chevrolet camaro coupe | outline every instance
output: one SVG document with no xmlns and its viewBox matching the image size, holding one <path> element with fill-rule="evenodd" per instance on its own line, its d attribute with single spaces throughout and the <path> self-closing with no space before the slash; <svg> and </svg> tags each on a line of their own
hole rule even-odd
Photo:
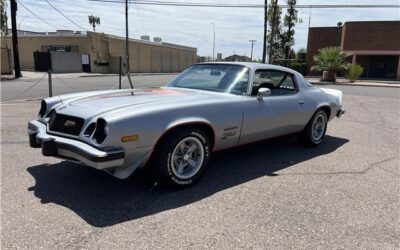
<svg viewBox="0 0 400 250">
<path fill-rule="evenodd" d="M 223 63 L 202 63 L 192 65 L 164 87 L 157 88 L 113 90 L 76 93 L 47 98 L 42 101 L 37 120 L 29 121 L 28 128 L 30 147 L 41 148 L 43 156 L 52 156 L 80 163 L 106 172 L 120 179 L 127 178 L 137 169 L 147 165 L 154 168 L 154 173 L 158 173 L 164 183 L 183 187 L 195 183 L 205 171 L 211 152 L 296 132 L 305 146 L 316 146 L 322 143 L 327 127 L 328 121 L 343 114 L 341 91 L 314 87 L 299 73 L 287 68 L 265 64 L 249 63 Z"/>
</svg>

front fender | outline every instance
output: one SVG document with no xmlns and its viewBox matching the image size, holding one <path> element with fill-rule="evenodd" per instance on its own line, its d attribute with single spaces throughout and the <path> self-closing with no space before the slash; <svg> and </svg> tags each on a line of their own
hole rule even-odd
<svg viewBox="0 0 400 250">
<path fill-rule="evenodd" d="M 207 125 L 212 128 L 211 122 L 208 120 L 204 118 L 200 117 L 187 117 L 179 119 L 178 119 L 169 123 L 166 128 L 166 132 L 167 131 L 175 127 L 184 125 L 195 124 L 203 124 Z"/>
</svg>

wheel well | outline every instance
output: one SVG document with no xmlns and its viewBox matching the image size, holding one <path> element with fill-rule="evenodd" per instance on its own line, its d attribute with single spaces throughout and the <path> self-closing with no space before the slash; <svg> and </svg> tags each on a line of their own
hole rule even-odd
<svg viewBox="0 0 400 250">
<path fill-rule="evenodd" d="M 323 106 L 319 108 L 316 112 L 320 110 L 326 111 L 324 112 L 327 114 L 327 118 L 328 120 L 330 119 L 331 111 L 330 107 L 326 106 Z"/>
<path fill-rule="evenodd" d="M 160 142 L 161 141 L 171 133 L 181 129 L 184 128 L 197 128 L 203 131 L 208 136 L 210 141 L 210 144 L 211 152 L 213 148 L 215 143 L 215 134 L 213 129 L 211 126 L 211 125 L 201 122 L 190 122 L 192 123 L 188 123 L 180 124 L 168 129 L 159 139 L 158 142 Z"/>
</svg>

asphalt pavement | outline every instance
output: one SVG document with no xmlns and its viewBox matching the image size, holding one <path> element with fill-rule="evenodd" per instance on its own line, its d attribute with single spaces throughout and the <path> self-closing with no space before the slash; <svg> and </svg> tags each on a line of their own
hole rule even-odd
<svg viewBox="0 0 400 250">
<path fill-rule="evenodd" d="M 64 74 L 59 75 L 53 73 L 52 78 L 52 88 L 53 96 L 63 94 L 88 91 L 111 89 L 118 89 L 119 85 L 119 76 L 114 75 L 112 76 L 100 76 L 78 77 L 71 78 Z M 21 79 L 2 81 L 1 84 L 1 102 L 13 100 L 33 99 L 47 97 L 49 96 L 49 83 L 47 73 L 44 73 L 36 78 Z M 163 86 L 176 77 L 176 74 L 161 74 L 157 75 L 135 75 L 131 77 L 135 88 L 140 88 L 152 86 Z M 130 86 L 127 77 L 123 76 L 121 81 L 122 88 L 129 88 Z"/>
<path fill-rule="evenodd" d="M 39 149 L 29 148 L 26 130 L 28 121 L 35 118 L 40 106 L 39 101 L 1 103 L 1 245 L 3 249 L 227 249 L 399 249 L 400 195 L 399 129 L 400 115 L 400 89 L 333 86 L 344 91 L 344 102 L 347 112 L 342 118 L 333 120 L 329 125 L 325 141 L 318 148 L 302 148 L 292 136 L 220 152 L 213 156 L 208 170 L 198 184 L 185 190 L 173 190 L 153 185 L 152 178 L 139 171 L 127 180 L 118 180 L 102 172 L 58 159 L 43 157 Z M 86 78 L 70 83 L 76 86 L 85 85 L 85 81 L 103 81 L 104 86 L 112 86 L 108 79 Z"/>
</svg>

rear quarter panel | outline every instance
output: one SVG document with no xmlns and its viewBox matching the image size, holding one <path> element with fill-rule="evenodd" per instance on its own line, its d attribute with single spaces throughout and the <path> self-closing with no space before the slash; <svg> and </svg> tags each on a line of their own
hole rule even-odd
<svg viewBox="0 0 400 250">
<path fill-rule="evenodd" d="M 320 108 L 325 107 L 329 107 L 331 110 L 331 114 L 329 118 L 330 121 L 331 119 L 336 116 L 333 115 L 336 109 L 334 109 L 332 101 L 328 98 L 328 97 L 322 90 L 317 87 L 306 87 L 303 89 L 303 93 L 305 97 L 306 101 L 303 107 L 303 111 L 305 116 L 310 120 L 314 113 Z"/>
</svg>

